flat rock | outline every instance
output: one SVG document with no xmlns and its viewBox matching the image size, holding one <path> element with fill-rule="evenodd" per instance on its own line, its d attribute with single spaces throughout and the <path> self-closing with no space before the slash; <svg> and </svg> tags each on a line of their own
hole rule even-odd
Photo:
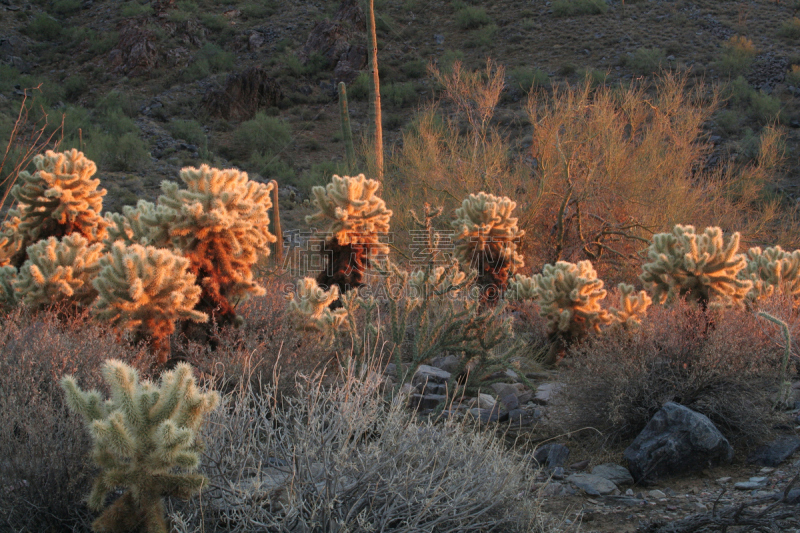
<svg viewBox="0 0 800 533">
<path fill-rule="evenodd" d="M 611 463 L 607 463 L 596 466 L 592 468 L 591 474 L 605 478 L 619 486 L 631 485 L 635 482 L 628 469 L 620 465 Z"/>
<path fill-rule="evenodd" d="M 538 386 L 534 396 L 531 401 L 540 405 L 547 405 L 558 391 L 563 387 L 563 383 L 545 383 Z"/>
<path fill-rule="evenodd" d="M 434 383 L 446 383 L 451 377 L 451 373 L 441 369 L 426 365 L 420 365 L 417 370 L 417 371 L 412 379 L 412 384 L 417 385 L 417 384 Z"/>
<path fill-rule="evenodd" d="M 800 448 L 800 437 L 784 435 L 779 437 L 770 443 L 760 447 L 747 458 L 748 463 L 764 466 L 775 467 L 783 462 Z"/>
<path fill-rule="evenodd" d="M 637 483 L 647 482 L 676 474 L 698 470 L 721 463 L 729 463 L 733 459 L 734 451 L 730 444 L 709 419 L 705 416 L 673 402 L 668 402 L 653 417 L 644 429 L 624 452 L 630 472 Z"/>
<path fill-rule="evenodd" d="M 589 474 L 572 474 L 566 480 L 571 483 L 588 494 L 597 496 L 614 494 L 618 489 L 614 483 L 602 477 Z"/>
</svg>

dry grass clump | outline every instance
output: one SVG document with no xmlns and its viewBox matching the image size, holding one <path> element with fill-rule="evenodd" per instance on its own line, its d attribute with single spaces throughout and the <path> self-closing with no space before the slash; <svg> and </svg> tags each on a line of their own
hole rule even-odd
<svg viewBox="0 0 800 533">
<path fill-rule="evenodd" d="M 258 393 L 246 384 L 230 393 L 223 401 L 223 407 L 210 416 L 204 439 L 208 444 L 203 469 L 212 481 L 202 500 L 172 510 L 172 517 L 178 531 L 221 530 L 236 532 L 252 531 L 255 523 L 261 531 L 383 531 L 387 532 L 550 531 L 535 506 L 535 495 L 529 494 L 533 470 L 489 431 L 477 431 L 455 422 L 435 423 L 417 420 L 407 412 L 404 401 L 387 402 L 382 398 L 379 375 L 366 369 L 359 375 L 350 370 L 331 387 L 321 386 L 321 376 L 298 380 L 298 396 L 279 401 L 272 386 Z"/>
<path fill-rule="evenodd" d="M 588 426 L 598 428 L 612 440 L 618 441 L 635 437 L 665 402 L 673 401 L 706 415 L 734 443 L 749 446 L 766 437 L 770 431 L 780 362 L 783 350 L 771 325 L 745 310 L 726 309 L 705 313 L 695 306 L 680 301 L 670 308 L 657 306 L 649 310 L 647 320 L 634 332 L 619 331 L 590 339 L 570 352 L 566 379 L 569 383 L 557 409 L 569 429 Z M 791 316 L 791 302 L 774 299 L 768 307 L 782 317 Z"/>
<path fill-rule="evenodd" d="M 0 446 L 0 530 L 17 532 L 86 531 L 90 522 L 84 500 L 89 491 L 92 471 L 90 457 L 91 443 L 82 420 L 69 412 L 59 381 L 64 374 L 74 374 L 90 388 L 101 387 L 99 369 L 104 358 L 117 358 L 143 368 L 147 353 L 120 344 L 112 333 L 101 327 L 87 324 L 86 316 L 65 320 L 54 312 L 31 314 L 19 308 L 10 314 L 0 318 Z"/>
</svg>

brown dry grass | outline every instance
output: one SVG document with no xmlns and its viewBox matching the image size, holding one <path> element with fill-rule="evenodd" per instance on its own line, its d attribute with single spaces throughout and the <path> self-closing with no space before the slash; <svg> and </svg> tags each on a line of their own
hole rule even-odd
<svg viewBox="0 0 800 533">
<path fill-rule="evenodd" d="M 773 327 L 746 310 L 723 310 L 706 315 L 700 309 L 685 302 L 679 302 L 671 307 L 652 306 L 639 331 L 631 333 L 623 331 L 596 337 L 572 350 L 566 361 L 567 392 L 559 397 L 554 416 L 567 430 L 590 426 L 602 431 L 605 440 L 618 442 L 635 437 L 665 402 L 674 401 L 706 415 L 735 444 L 751 446 L 768 437 L 775 417 L 773 404 L 777 390 L 779 364 L 783 351 Z M 785 320 L 792 316 L 791 302 L 779 297 L 768 302 L 765 307 Z M 796 334 L 798 326 L 795 320 L 793 328 Z"/>
</svg>

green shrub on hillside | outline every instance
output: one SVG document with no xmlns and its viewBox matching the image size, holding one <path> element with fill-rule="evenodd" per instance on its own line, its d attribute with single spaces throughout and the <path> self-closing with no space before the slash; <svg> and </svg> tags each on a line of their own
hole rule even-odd
<svg viewBox="0 0 800 533">
<path fill-rule="evenodd" d="M 590 14 L 603 14 L 609 9 L 606 0 L 554 0 L 552 4 L 553 16 L 560 17 L 581 15 Z"/>
<path fill-rule="evenodd" d="M 660 48 L 639 48 L 634 53 L 633 57 L 630 58 L 627 63 L 636 73 L 644 75 L 650 75 L 658 71 L 666 62 L 666 56 L 664 50 Z"/>
<path fill-rule="evenodd" d="M 733 76 L 744 74 L 751 66 L 755 57 L 758 52 L 751 40 L 743 36 L 735 35 L 730 38 L 724 45 L 724 50 L 721 58 L 717 61 L 716 66 L 724 73 Z"/>
<path fill-rule="evenodd" d="M 791 18 L 793 19 L 786 20 L 782 22 L 780 27 L 778 31 L 778 35 L 790 39 L 796 39 L 800 38 L 800 18 L 796 17 Z"/>
<path fill-rule="evenodd" d="M 291 133 L 288 125 L 279 118 L 270 116 L 261 110 L 250 120 L 243 122 L 233 134 L 232 149 L 235 156 L 243 160 L 247 160 L 254 153 L 263 155 L 268 154 L 276 154 L 283 150 L 291 140 Z"/>
<path fill-rule="evenodd" d="M 486 25 L 491 24 L 492 20 L 482 7 L 477 7 L 464 5 L 455 12 L 455 20 L 460 29 L 475 29 Z"/>
<path fill-rule="evenodd" d="M 63 28 L 61 23 L 50 16 L 45 14 L 38 14 L 24 29 L 25 34 L 37 40 L 44 41 L 54 41 L 61 37 Z"/>
<path fill-rule="evenodd" d="M 541 87 L 545 87 L 550 84 L 550 80 L 548 74 L 539 68 L 532 69 L 528 67 L 518 67 L 509 73 L 513 81 L 514 85 L 524 93 L 527 94 L 531 91 Z"/>
</svg>

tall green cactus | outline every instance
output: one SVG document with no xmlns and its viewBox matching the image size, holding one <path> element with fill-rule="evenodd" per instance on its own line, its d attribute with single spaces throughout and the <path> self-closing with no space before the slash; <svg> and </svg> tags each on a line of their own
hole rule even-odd
<svg viewBox="0 0 800 533">
<path fill-rule="evenodd" d="M 369 21 L 368 34 L 370 50 L 370 62 L 373 84 L 373 91 L 370 112 L 373 123 L 374 143 L 374 153 L 377 177 L 378 181 L 382 182 L 384 175 L 384 168 L 383 145 L 379 71 L 378 67 L 376 25 L 375 20 L 374 0 L 369 0 Z"/>
<path fill-rule="evenodd" d="M 349 174 L 355 172 L 356 164 L 352 132 L 350 123 L 348 103 L 346 90 L 346 86 L 344 82 L 338 83 L 339 105 L 340 117 L 343 139 L 345 144 L 346 152 L 347 169 Z"/>
<path fill-rule="evenodd" d="M 102 369 L 103 376 L 111 391 L 111 399 L 103 401 L 98 391 L 82 391 L 72 376 L 65 376 L 61 382 L 69 407 L 85 419 L 93 440 L 93 459 L 102 470 L 94 482 L 88 500 L 89 508 L 99 511 L 104 507 L 107 495 L 119 487 L 128 489 L 95 520 L 92 526 L 95 532 L 115 533 L 137 531 L 152 533 L 167 533 L 162 497 L 169 496 L 188 498 L 209 482 L 203 475 L 195 473 L 203 446 L 197 435 L 203 416 L 219 404 L 219 395 L 215 392 L 203 393 L 199 391 L 189 365 L 181 362 L 173 371 L 163 373 L 158 386 L 148 381 L 140 382 L 136 370 L 117 360 L 107 360 Z"/>
<path fill-rule="evenodd" d="M 274 235 L 276 236 L 275 245 L 276 264 L 279 268 L 283 266 L 283 247 L 284 243 L 280 216 L 279 187 L 276 180 L 271 180 L 270 183 L 272 187 L 272 220 Z"/>
</svg>

